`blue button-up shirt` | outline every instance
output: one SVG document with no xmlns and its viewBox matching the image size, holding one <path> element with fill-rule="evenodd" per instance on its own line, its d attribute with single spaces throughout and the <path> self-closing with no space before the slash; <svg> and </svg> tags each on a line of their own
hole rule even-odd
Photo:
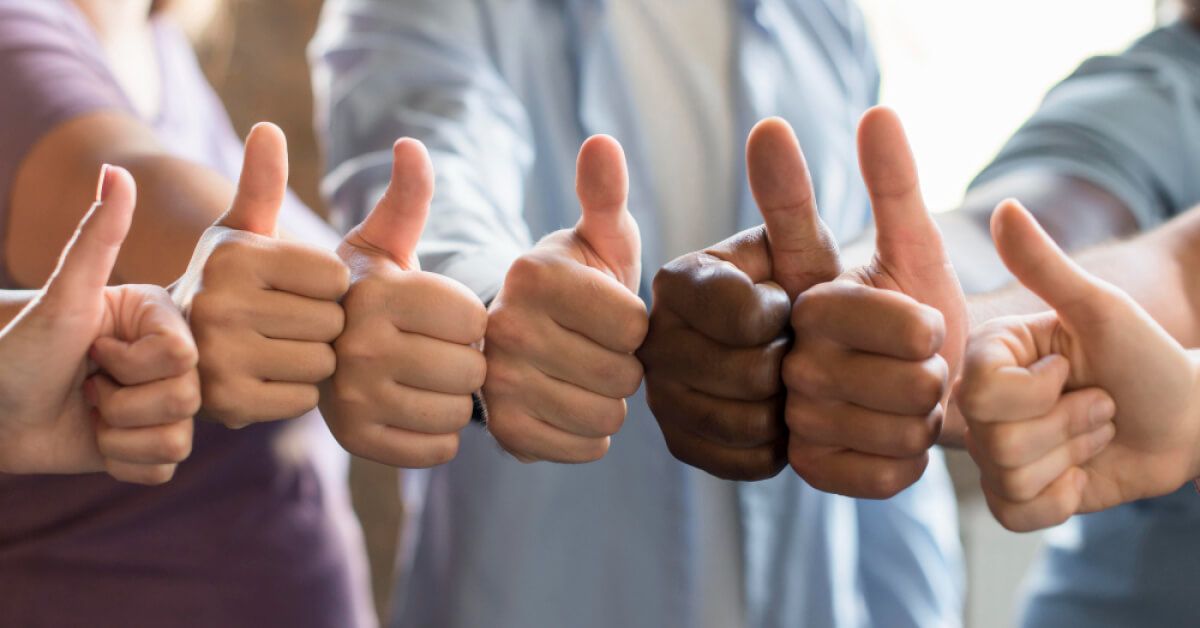
<svg viewBox="0 0 1200 628">
<path fill-rule="evenodd" d="M 603 0 L 331 0 L 312 48 L 317 95 L 328 160 L 324 190 L 343 226 L 356 223 L 379 196 L 389 176 L 390 145 L 397 136 L 413 136 L 428 144 L 435 166 L 437 191 L 420 252 L 423 267 L 454 277 L 488 300 L 497 293 L 510 263 L 546 233 L 575 224 L 579 215 L 573 171 L 579 145 L 590 133 L 610 133 L 625 145 L 631 172 L 630 206 L 642 230 L 646 280 L 662 265 L 661 217 L 655 208 L 641 132 L 611 38 Z M 583 466 L 523 465 L 508 457 L 481 428 L 465 431 L 457 460 L 428 473 L 415 545 L 397 595 L 397 625 L 416 627 L 685 627 L 697 625 L 697 556 L 706 549 L 696 533 L 694 471 L 672 459 L 640 391 L 629 403 L 629 417 L 604 460 Z M 924 480 L 896 498 L 882 502 L 862 501 L 816 492 L 788 470 L 773 480 L 737 485 L 747 623 L 752 628 L 871 626 L 958 626 L 963 589 L 952 490 L 940 456 L 935 454 Z M 739 0 L 734 35 L 737 136 L 745 137 L 756 120 L 772 114 L 791 121 L 808 156 L 824 218 L 843 241 L 859 236 L 869 221 L 868 199 L 857 174 L 854 134 L 858 117 L 877 97 L 878 73 L 860 14 L 848 0 Z M 713 174 L 738 178 L 738 222 L 747 227 L 761 222 L 740 162 L 737 172 Z"/>
</svg>

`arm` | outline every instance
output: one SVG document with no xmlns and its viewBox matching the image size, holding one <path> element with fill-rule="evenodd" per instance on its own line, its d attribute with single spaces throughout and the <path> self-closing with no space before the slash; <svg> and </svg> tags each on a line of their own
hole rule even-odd
<svg viewBox="0 0 1200 628">
<path fill-rule="evenodd" d="M 332 208 L 347 226 L 361 222 L 389 181 L 392 141 L 410 136 L 426 144 L 434 166 L 436 191 L 419 251 L 422 267 L 462 282 L 488 302 L 496 295 L 511 263 L 533 244 L 523 217 L 524 188 L 535 152 L 526 110 L 499 73 L 489 52 L 485 21 L 474 2 L 408 1 L 401 12 L 390 2 L 348 2 L 337 0 L 327 3 L 322 26 L 312 45 L 318 117 L 323 122 L 328 173 L 325 184 Z"/>
</svg>

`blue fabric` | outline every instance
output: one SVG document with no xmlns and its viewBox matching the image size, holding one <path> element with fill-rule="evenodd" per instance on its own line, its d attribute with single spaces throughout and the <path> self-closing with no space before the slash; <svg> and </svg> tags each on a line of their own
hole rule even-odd
<svg viewBox="0 0 1200 628">
<path fill-rule="evenodd" d="M 1182 22 L 1153 31 L 1121 55 L 1092 58 L 1050 93 L 1041 107 L 975 182 L 976 186 L 1019 169 L 1048 169 L 1083 178 L 1121 198 L 1146 230 L 1200 203 L 1200 33 Z M 1071 627 L 1196 626 L 1200 613 L 1197 585 L 1200 580 L 1200 495 L 1189 485 L 1170 495 L 1075 518 L 1047 534 L 1048 546 L 1027 583 L 1022 625 L 1031 628 Z"/>
<path fill-rule="evenodd" d="M 387 182 L 391 143 L 398 136 L 416 136 L 429 146 L 437 173 L 437 191 L 420 253 L 424 267 L 460 280 L 487 300 L 497 293 L 509 264 L 539 237 L 578 221 L 573 169 L 579 145 L 590 133 L 610 133 L 625 145 L 631 170 L 631 208 L 642 229 L 646 286 L 662 262 L 660 235 L 663 229 L 648 186 L 646 154 L 600 0 L 332 0 L 311 50 L 329 164 L 323 188 L 344 226 L 360 220 Z M 428 473 L 414 554 L 397 597 L 396 627 L 684 627 L 697 625 L 696 555 L 704 550 L 696 536 L 693 508 L 696 471 L 672 459 L 641 393 L 629 401 L 629 418 L 604 461 L 583 466 L 523 465 L 505 455 L 483 429 L 467 429 L 456 461 Z M 959 626 L 963 590 L 953 495 L 940 454 L 936 454 L 924 481 L 890 502 L 863 502 L 813 491 L 789 470 L 770 481 L 738 486 L 748 624 L 752 628 L 871 626 Z M 857 174 L 854 134 L 858 117 L 877 97 L 878 73 L 859 12 L 845 0 L 740 0 L 736 33 L 737 136 L 744 138 L 755 121 L 769 115 L 782 115 L 794 125 L 807 154 L 826 221 L 843 241 L 858 236 L 869 222 L 868 198 Z M 734 176 L 739 184 L 739 222 L 746 227 L 760 223 L 740 161 Z"/>
</svg>

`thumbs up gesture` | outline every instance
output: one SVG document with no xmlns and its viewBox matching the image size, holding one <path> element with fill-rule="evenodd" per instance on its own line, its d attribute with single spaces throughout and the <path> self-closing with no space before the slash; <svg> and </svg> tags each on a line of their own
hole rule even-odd
<svg viewBox="0 0 1200 628">
<path fill-rule="evenodd" d="M 1196 360 L 1122 291 L 1088 274 L 1066 257 L 1020 204 L 1008 200 L 993 214 L 992 231 L 1000 255 L 1017 279 L 1054 309 L 1043 314 L 995 319 L 973 330 L 954 400 L 968 422 L 967 447 L 982 472 L 983 491 L 994 515 L 1008 530 L 1027 531 L 1059 524 L 1070 516 L 1169 493 L 1200 475 L 1200 416 Z"/>
<path fill-rule="evenodd" d="M 866 113 L 859 130 L 863 176 L 871 195 L 878 229 L 878 252 L 871 265 L 843 273 L 837 245 L 819 217 L 811 177 L 794 133 L 784 120 L 768 119 L 755 126 L 746 144 L 749 182 L 765 223 L 714 246 L 671 262 L 657 274 L 650 335 L 639 354 L 646 366 L 647 397 L 672 452 L 678 459 L 725 479 L 756 480 L 774 476 L 788 464 L 817 489 L 857 496 L 886 498 L 919 479 L 927 462 L 927 449 L 937 439 L 948 375 L 960 356 L 967 323 L 964 298 L 919 193 L 915 169 L 899 121 L 885 108 Z"/>
<path fill-rule="evenodd" d="M 0 334 L 0 471 L 12 473 L 80 473 L 106 470 L 117 480 L 146 484 L 166 483 L 191 450 L 194 415 L 199 406 L 199 385 L 196 369 L 196 350 L 186 324 L 165 290 L 154 286 L 105 287 L 130 226 L 137 194 L 132 177 L 123 169 L 107 166 L 102 170 L 97 198 L 42 292 Z"/>
<path fill-rule="evenodd" d="M 625 399 L 636 392 L 642 379 L 642 366 L 633 355 L 645 336 L 647 323 L 646 308 L 637 295 L 641 269 L 639 229 L 627 208 L 628 179 L 623 151 L 613 138 L 596 135 L 582 145 L 577 164 L 577 191 L 583 215 L 575 227 L 551 233 L 511 266 L 501 290 L 490 307 L 485 348 L 488 368 L 484 389 L 490 431 L 502 446 L 520 460 L 583 463 L 603 457 L 626 415 Z"/>
<path fill-rule="evenodd" d="M 236 195 L 228 212 L 202 235 L 185 275 L 174 285 L 173 296 L 187 314 L 200 354 L 199 366 L 205 415 L 232 427 L 296 417 L 316 407 L 319 399 L 318 384 L 332 376 L 337 361 L 331 344 L 343 330 L 344 314 L 338 301 L 348 288 L 348 271 L 337 255 L 319 248 L 279 239 L 276 222 L 285 198 L 288 172 L 286 141 L 278 127 L 263 123 L 253 128 L 246 142 L 244 163 Z"/>
<path fill-rule="evenodd" d="M 352 272 L 352 283 L 343 301 L 346 317 L 346 329 L 335 344 L 339 368 L 332 381 L 332 407 L 324 414 L 333 434 L 349 452 L 393 466 L 417 468 L 446 463 L 457 454 L 459 433 L 470 421 L 473 410 L 472 394 L 482 386 L 487 364 L 476 346 L 482 341 L 487 315 L 479 299 L 463 285 L 434 273 L 421 272 L 415 251 L 427 218 L 434 189 L 433 168 L 424 146 L 416 140 L 403 139 L 394 144 L 392 178 L 381 200 L 365 220 L 346 236 L 338 252 Z"/>
<path fill-rule="evenodd" d="M 919 480 L 928 462 L 928 450 L 939 438 L 950 382 L 958 371 L 969 323 L 962 291 L 943 246 L 941 235 L 924 204 L 912 155 L 898 117 L 886 108 L 875 108 L 865 113 L 859 128 L 860 169 L 871 200 L 876 228 L 876 253 L 869 265 L 847 271 L 835 280 L 806 290 L 794 303 L 791 319 L 796 341 L 783 366 L 783 379 L 788 391 L 786 418 L 790 433 L 788 459 L 794 470 L 816 489 L 857 497 L 886 499 Z"/>
</svg>

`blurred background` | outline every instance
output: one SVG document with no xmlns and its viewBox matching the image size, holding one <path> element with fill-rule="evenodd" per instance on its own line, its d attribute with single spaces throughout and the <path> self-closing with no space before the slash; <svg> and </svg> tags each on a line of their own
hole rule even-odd
<svg viewBox="0 0 1200 628">
<path fill-rule="evenodd" d="M 859 0 L 868 20 L 884 73 L 883 102 L 897 108 L 909 129 L 930 208 L 940 211 L 954 209 L 971 179 L 1036 107 L 1046 91 L 1087 57 L 1118 51 L 1171 14 L 1170 0 L 903 0 Z M 201 12 L 194 16 L 195 32 L 207 71 L 243 133 L 259 120 L 278 122 L 290 139 L 293 188 L 314 208 L 322 207 L 317 192 L 319 157 L 313 133 L 309 79 L 304 52 L 320 11 L 321 0 L 231 0 L 211 21 Z M 979 495 L 971 460 L 952 451 L 951 468 L 959 493 L 963 540 L 969 562 L 968 628 L 1011 627 L 1023 574 L 1038 550 L 1039 536 L 1010 534 L 991 519 Z M 357 459 L 352 466 L 352 487 L 370 550 L 377 606 L 384 613 L 393 573 L 397 534 L 403 520 L 395 472 Z"/>
</svg>

